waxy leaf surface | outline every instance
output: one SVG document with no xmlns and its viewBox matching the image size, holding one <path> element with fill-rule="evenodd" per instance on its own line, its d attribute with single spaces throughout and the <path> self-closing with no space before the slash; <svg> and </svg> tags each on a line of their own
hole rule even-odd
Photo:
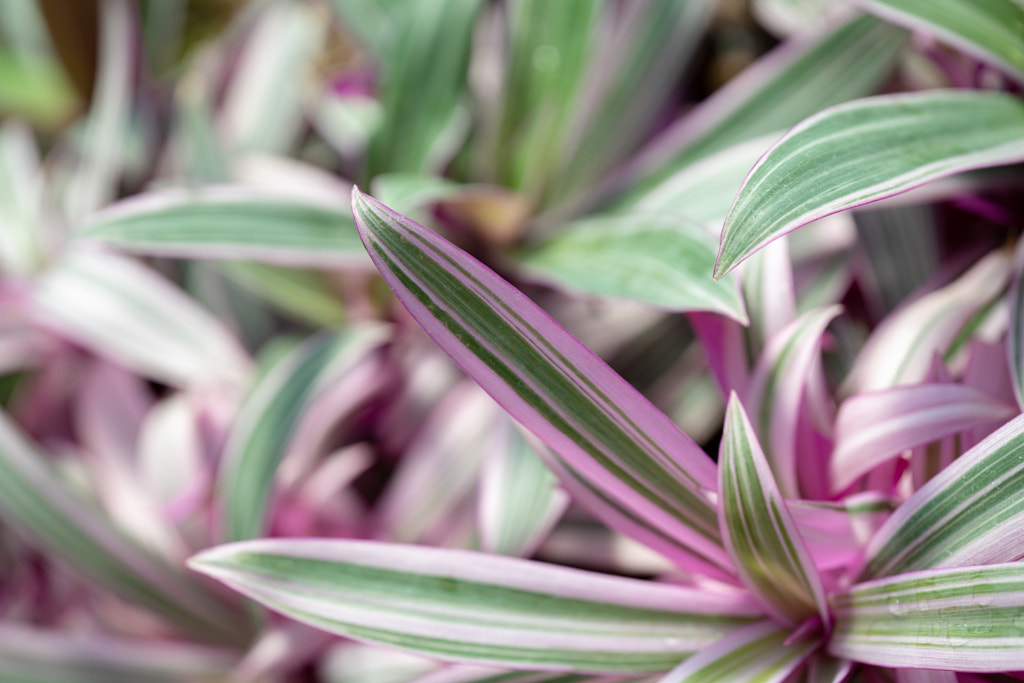
<svg viewBox="0 0 1024 683">
<path fill-rule="evenodd" d="M 413 650 L 431 657 L 514 667 L 616 673 L 664 672 L 695 651 L 748 622 L 756 609 L 741 591 L 715 592 L 603 575 L 511 558 L 437 548 L 335 540 L 262 540 L 216 547 L 193 558 L 190 565 L 275 610 L 298 620 L 338 634 Z"/>
<path fill-rule="evenodd" d="M 756 250 L 789 231 L 833 213 L 904 192 L 929 181 L 971 169 L 1010 164 L 1024 160 L 1024 103 L 1016 96 L 994 92 L 939 90 L 864 99 L 834 107 L 803 121 L 774 145 L 751 171 L 725 223 L 716 274 L 725 273 Z"/>
</svg>

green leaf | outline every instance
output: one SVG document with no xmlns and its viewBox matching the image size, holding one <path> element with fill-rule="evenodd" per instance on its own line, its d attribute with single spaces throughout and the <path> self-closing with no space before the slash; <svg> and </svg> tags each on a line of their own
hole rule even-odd
<svg viewBox="0 0 1024 683">
<path fill-rule="evenodd" d="M 225 446 L 225 463 L 220 475 L 219 486 L 225 506 L 226 538 L 237 540 L 257 537 L 265 531 L 265 516 L 277 468 L 305 410 L 320 390 L 353 366 L 381 341 L 383 330 L 376 326 L 366 328 L 357 328 L 335 335 L 324 334 L 313 338 L 275 359 L 270 369 L 261 375 L 240 409 Z"/>
<path fill-rule="evenodd" d="M 886 20 L 916 31 L 931 32 L 940 39 L 983 60 L 994 62 L 1020 80 L 1024 80 L 1024 7 L 1011 0 L 945 0 L 938 2 L 927 0 L 860 0 L 859 4 L 866 10 Z"/>
<path fill-rule="evenodd" d="M 874 578 L 904 572 L 945 567 L 1006 562 L 1024 557 L 1020 528 L 1024 520 L 1024 496 L 1019 495 L 1024 486 L 1024 417 L 1017 417 L 963 455 L 930 480 L 901 505 L 870 540 L 865 551 L 865 565 L 861 573 L 861 578 Z"/>
<path fill-rule="evenodd" d="M 724 281 L 719 287 L 712 277 L 714 251 L 705 232 L 696 226 L 677 219 L 665 218 L 650 214 L 625 214 L 586 219 L 570 224 L 563 232 L 528 253 L 521 261 L 529 275 L 587 294 L 633 299 L 672 311 L 705 311 L 719 313 L 746 325 L 747 316 L 735 281 Z"/>
<path fill-rule="evenodd" d="M 362 541 L 308 539 L 304 540 L 264 540 L 226 545 L 203 552 L 189 561 L 192 567 L 294 619 L 340 635 L 396 646 L 436 658 L 519 668 L 612 673 L 640 673 L 666 671 L 682 659 L 748 622 L 756 609 L 743 591 L 713 591 L 604 575 L 501 556 L 420 546 L 393 545 Z"/>
<path fill-rule="evenodd" d="M 107 518 L 84 501 L 64 483 L 59 475 L 5 414 L 0 413 L 0 518 L 33 544 L 41 547 L 77 572 L 128 601 L 169 619 L 186 633 L 204 634 L 218 642 L 235 642 L 246 637 L 245 626 L 201 585 L 179 569 L 149 553 L 111 525 Z"/>
<path fill-rule="evenodd" d="M 637 179 L 630 194 L 644 192 L 686 166 L 715 152 L 744 141 L 787 128 L 826 107 L 873 93 L 887 77 L 904 42 L 905 33 L 869 16 L 860 16 L 813 29 L 792 39 L 758 61 L 662 135 L 651 142 L 636 163 Z"/>
<path fill-rule="evenodd" d="M 122 250 L 140 254 L 186 258 L 246 260 L 282 265 L 313 267 L 337 267 L 368 264 L 350 212 L 344 206 L 282 196 L 271 196 L 264 190 L 238 186 L 221 186 L 212 188 L 163 190 L 140 195 L 118 202 L 88 218 L 75 236 L 75 240 L 108 244 Z"/>
<path fill-rule="evenodd" d="M 1001 672 L 1019 669 L 1024 652 L 1024 564 L 1013 563 L 910 573 L 860 584 L 831 596 L 835 625 L 827 650 L 832 655 L 882 666 L 982 672 Z"/>
<path fill-rule="evenodd" d="M 338 291 L 333 286 L 328 274 L 313 270 L 275 266 L 261 263 L 243 262 L 230 262 L 222 264 L 222 271 L 231 281 L 256 294 L 287 316 L 315 327 L 337 327 L 346 320 L 346 308 Z"/>
<path fill-rule="evenodd" d="M 667 674 L 659 683 L 735 683 L 739 682 L 782 683 L 795 671 L 820 644 L 812 638 L 788 642 L 791 633 L 769 621 L 763 621 L 738 630 L 683 662 L 680 666 Z"/>
<path fill-rule="evenodd" d="M 785 233 L 827 215 L 904 192 L 929 181 L 966 170 L 1008 164 L 1024 160 L 1024 103 L 1016 96 L 992 92 L 943 90 L 869 98 L 837 106 L 805 120 L 774 145 L 751 171 L 734 204 L 724 227 L 716 274 L 725 273 L 756 250 Z"/>
<path fill-rule="evenodd" d="M 795 628 L 817 613 L 825 625 L 829 618 L 821 579 L 773 476 L 750 423 L 734 392 L 727 408 L 719 462 L 721 511 L 719 519 L 726 545 L 744 583 L 768 609 L 775 619 Z"/>
</svg>

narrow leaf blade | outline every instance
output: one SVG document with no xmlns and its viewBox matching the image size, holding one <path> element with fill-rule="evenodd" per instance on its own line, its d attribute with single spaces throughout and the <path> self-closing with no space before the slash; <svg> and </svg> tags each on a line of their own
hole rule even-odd
<svg viewBox="0 0 1024 683">
<path fill-rule="evenodd" d="M 827 623 L 828 612 L 821 580 L 777 485 L 751 425 L 737 397 L 733 393 L 727 409 L 720 458 L 720 522 L 726 546 L 735 562 L 742 580 L 778 620 L 795 627 L 816 613 Z"/>
<path fill-rule="evenodd" d="M 192 567 L 295 619 L 338 634 L 412 650 L 436 658 L 529 669 L 555 669 L 615 673 L 665 672 L 682 658 L 749 621 L 751 606 L 739 590 L 719 593 L 603 575 L 505 557 L 418 546 L 389 545 L 363 541 L 311 540 L 263 540 L 223 546 L 202 553 L 191 560 Z"/>
<path fill-rule="evenodd" d="M 1003 165 L 1024 160 L 1024 104 L 1015 96 L 993 92 L 942 90 L 869 98 L 833 107 L 802 122 L 772 147 L 749 174 L 724 226 L 716 273 L 725 273 L 760 247 L 790 231 L 824 216 L 910 190 L 931 180 L 968 170 Z"/>
<path fill-rule="evenodd" d="M 709 495 L 718 484 L 714 463 L 665 416 L 527 298 L 487 268 L 431 232 L 355 190 L 352 209 L 369 252 L 391 288 L 435 342 L 514 417 L 546 443 L 580 478 L 606 498 L 630 511 L 658 534 L 673 540 L 679 552 L 705 558 L 709 564 L 730 567 L 720 543 L 714 506 Z"/>
</svg>

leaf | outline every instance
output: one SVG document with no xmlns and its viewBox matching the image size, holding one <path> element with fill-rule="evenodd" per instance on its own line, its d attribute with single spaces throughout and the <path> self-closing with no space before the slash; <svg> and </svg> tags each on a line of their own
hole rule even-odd
<svg viewBox="0 0 1024 683">
<path fill-rule="evenodd" d="M 606 365 L 517 290 L 480 263 L 417 224 L 353 190 L 353 210 L 366 246 L 389 286 L 438 345 L 516 419 L 552 449 L 569 472 L 600 499 L 661 540 L 661 547 L 682 557 L 699 557 L 708 566 L 730 567 L 720 542 L 715 508 L 709 495 L 717 485 L 715 466 L 706 455 L 667 418 Z"/>
<path fill-rule="evenodd" d="M 1017 265 L 1012 279 L 1008 298 L 1009 320 L 1007 324 L 1006 349 L 1011 382 L 1018 407 L 1024 410 L 1024 267 L 1024 252 L 1018 251 L 1016 258 Z"/>
<path fill-rule="evenodd" d="M 738 681 L 756 681 L 760 683 L 783 683 L 807 658 L 821 643 L 811 639 L 788 643 L 789 632 L 768 621 L 762 621 L 738 630 L 686 660 L 666 675 L 659 683 L 734 683 Z"/>
<path fill-rule="evenodd" d="M 778 141 L 752 169 L 726 220 L 715 274 L 724 274 L 756 250 L 789 231 L 833 213 L 905 192 L 926 182 L 968 170 L 1008 164 L 1024 160 L 1024 103 L 1016 96 L 995 92 L 941 90 L 868 98 L 833 107 L 802 122 Z"/>
<path fill-rule="evenodd" d="M 948 0 L 939 4 L 923 0 L 859 0 L 859 5 L 889 22 L 917 31 L 931 33 L 940 39 L 986 62 L 993 62 L 1020 80 L 1024 80 L 1024 7 L 1011 0 Z"/>
<path fill-rule="evenodd" d="M 718 313 L 747 324 L 747 316 L 735 281 L 728 281 L 717 287 L 712 277 L 714 251 L 704 233 L 683 221 L 650 214 L 625 214 L 591 218 L 569 224 L 556 236 L 527 253 L 520 261 L 528 275 L 586 294 L 633 299 L 672 311 L 702 311 Z"/>
<path fill-rule="evenodd" d="M 841 491 L 875 466 L 909 449 L 924 445 L 991 421 L 1008 419 L 1015 414 L 1011 407 L 974 388 L 962 385 L 929 383 L 854 395 L 841 405 L 837 418 L 835 447 L 830 463 L 832 483 L 836 491 Z"/>
<path fill-rule="evenodd" d="M 645 192 L 672 174 L 713 153 L 741 142 L 787 128 L 826 107 L 873 93 L 884 81 L 904 43 L 905 33 L 869 16 L 858 16 L 815 26 L 791 39 L 756 62 L 705 102 L 647 145 L 634 163 L 631 175 L 636 176 L 630 194 Z"/>
<path fill-rule="evenodd" d="M 39 320 L 47 327 L 57 330 L 100 355 L 154 378 L 178 386 L 207 386 L 220 383 L 237 386 L 244 382 L 250 370 L 250 360 L 232 336 L 218 321 L 179 290 L 154 272 L 125 257 L 83 249 L 68 249 L 38 281 L 33 296 Z"/>
<path fill-rule="evenodd" d="M 821 579 L 773 476 L 750 423 L 736 395 L 732 393 L 727 409 L 719 463 L 721 505 L 719 518 L 723 537 L 742 581 L 767 608 L 774 620 L 795 628 L 816 613 L 826 625 L 829 618 Z"/>
<path fill-rule="evenodd" d="M 381 70 L 378 95 L 384 111 L 384 116 L 370 143 L 367 162 L 367 177 L 384 172 L 433 172 L 446 163 L 460 143 L 469 121 L 462 102 L 466 94 L 466 79 L 473 29 L 482 0 L 441 0 L 427 3 L 392 3 L 387 14 L 390 29 L 381 48 Z M 351 2 L 339 3 L 351 6 Z"/>
<path fill-rule="evenodd" d="M 847 591 L 835 593 L 832 598 L 835 626 L 827 648 L 830 654 L 880 666 L 941 669 L 958 671 L 995 672 L 1017 670 L 1024 653 L 1024 564 L 1012 563 L 909 573 L 859 584 Z"/>
<path fill-rule="evenodd" d="M 115 529 L 105 517 L 82 500 L 63 480 L 5 414 L 0 413 L 0 517 L 32 543 L 43 548 L 53 557 L 59 558 L 75 571 L 130 602 L 168 618 L 186 633 L 203 634 L 219 642 L 233 642 L 246 637 L 244 625 L 200 584 L 184 573 L 148 552 Z"/>
<path fill-rule="evenodd" d="M 248 260 L 271 264 L 329 268 L 366 264 L 365 253 L 359 242 L 352 218 L 343 205 L 269 194 L 266 190 L 237 186 L 215 186 L 198 189 L 173 189 L 150 192 L 117 202 L 88 218 L 75 236 L 76 240 L 106 244 L 133 253 L 196 259 Z"/>
<path fill-rule="evenodd" d="M 0 622 L 0 680 L 4 683 L 135 683 L 179 683 L 186 680 L 220 680 L 230 672 L 236 657 L 233 651 L 180 643 L 147 641 L 98 635 L 94 633 L 65 633 Z"/>
<path fill-rule="evenodd" d="M 250 390 L 233 424 L 225 446 L 224 464 L 219 478 L 219 487 L 224 505 L 226 537 L 234 541 L 257 537 L 265 532 L 265 518 L 276 470 L 303 414 L 318 392 L 353 366 L 380 343 L 382 332 L 378 327 L 352 329 L 340 334 L 324 334 L 310 339 L 277 359 Z"/>
<path fill-rule="evenodd" d="M 412 650 L 436 658 L 529 669 L 554 669 L 615 673 L 663 672 L 683 658 L 746 623 L 756 609 L 740 591 L 716 592 L 604 575 L 498 556 L 420 546 L 390 545 L 364 541 L 320 540 L 261 540 L 218 547 L 199 554 L 190 561 L 192 567 L 290 617 L 337 634 Z"/>
<path fill-rule="evenodd" d="M 482 470 L 478 511 L 480 541 L 482 549 L 494 553 L 517 556 L 530 556 L 558 521 L 570 502 L 567 494 L 558 485 L 557 479 L 545 465 L 536 451 L 546 448 L 534 439 L 528 439 L 511 420 L 502 415 L 495 432 L 498 446 L 489 452 Z"/>
<path fill-rule="evenodd" d="M 1019 532 L 1024 519 L 1024 496 L 1019 495 L 1024 485 L 1024 416 L 1018 416 L 963 455 L 930 480 L 899 507 L 870 541 L 865 552 L 865 566 L 860 574 L 862 578 L 872 578 L 925 569 L 1014 561 L 1024 556 L 1024 536 Z"/>
<path fill-rule="evenodd" d="M 840 306 L 829 306 L 810 311 L 802 315 L 778 332 L 768 343 L 755 369 L 748 395 L 748 402 L 759 432 L 768 444 L 768 456 L 774 476 L 784 494 L 795 498 L 799 492 L 797 446 L 797 431 L 801 402 L 815 362 L 818 358 L 821 339 L 826 327 L 842 310 Z"/>
<path fill-rule="evenodd" d="M 300 268 L 283 267 L 249 262 L 228 262 L 221 265 L 221 270 L 230 281 L 257 295 L 285 315 L 316 328 L 341 326 L 347 318 L 346 307 L 332 283 L 329 273 Z"/>
</svg>

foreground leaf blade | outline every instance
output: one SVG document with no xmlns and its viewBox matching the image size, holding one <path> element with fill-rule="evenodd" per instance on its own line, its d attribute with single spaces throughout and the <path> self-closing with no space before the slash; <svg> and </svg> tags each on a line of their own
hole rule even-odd
<svg viewBox="0 0 1024 683">
<path fill-rule="evenodd" d="M 902 572 L 936 568 L 1014 561 L 1024 556 L 1024 538 L 1019 531 L 1024 518 L 1024 498 L 1020 495 L 1024 482 L 1024 417 L 1018 416 L 959 458 L 928 482 L 899 507 L 870 541 L 866 550 L 866 565 L 861 573 L 861 578 L 874 578 Z"/>
<path fill-rule="evenodd" d="M 836 620 L 828 650 L 831 655 L 883 666 L 982 672 L 998 672 L 1018 669 L 1024 657 L 1024 565 L 1012 563 L 910 573 L 860 584 L 833 596 L 833 609 Z"/>
<path fill-rule="evenodd" d="M 727 546 L 738 568 L 742 580 L 778 620 L 794 628 L 816 613 L 827 623 L 828 612 L 821 580 L 777 485 L 751 425 L 737 397 L 733 393 L 727 409 L 720 458 L 721 527 Z"/>
<path fill-rule="evenodd" d="M 1024 161 L 1024 102 L 1011 95 L 993 92 L 942 90 L 869 98 L 830 108 L 798 125 L 771 148 L 749 174 L 724 226 L 716 273 L 723 274 L 765 244 L 794 229 L 833 213 L 904 192 L 927 182 L 963 171 Z"/>
<path fill-rule="evenodd" d="M 714 464 L 689 438 L 620 377 L 517 290 L 482 265 L 432 233 L 356 190 L 353 194 L 353 210 L 367 248 L 389 285 L 436 343 L 512 415 L 545 442 L 574 473 L 604 497 L 625 508 L 659 534 L 673 541 L 679 552 L 704 558 L 705 563 L 726 568 L 730 565 L 719 538 L 716 512 L 709 494 L 718 485 Z"/>
<path fill-rule="evenodd" d="M 505 557 L 427 547 L 393 545 L 362 541 L 308 540 L 265 540 L 220 546 L 192 558 L 190 566 L 291 617 L 329 631 L 358 639 L 393 645 L 433 657 L 524 668 L 549 668 L 612 673 L 664 672 L 686 656 L 748 622 L 752 607 L 739 590 L 720 593 L 603 575 Z"/>
<path fill-rule="evenodd" d="M 76 240 L 103 243 L 131 253 L 184 258 L 246 260 L 266 263 L 312 267 L 332 267 L 368 264 L 350 214 L 344 206 L 333 206 L 325 202 L 268 196 L 264 189 L 224 186 L 211 188 L 183 190 L 165 190 L 135 196 L 116 203 L 90 217 L 75 236 Z"/>
</svg>

